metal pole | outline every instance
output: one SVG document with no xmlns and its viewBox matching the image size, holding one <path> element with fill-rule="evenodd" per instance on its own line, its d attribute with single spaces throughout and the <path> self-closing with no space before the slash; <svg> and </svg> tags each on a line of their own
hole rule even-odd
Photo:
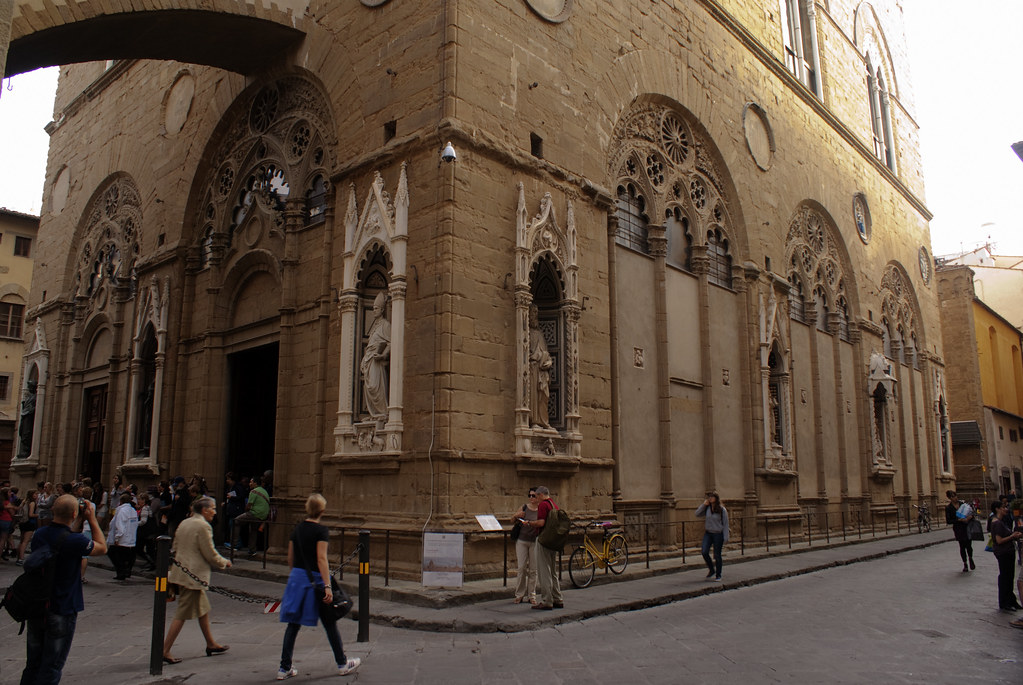
<svg viewBox="0 0 1023 685">
<path fill-rule="evenodd" d="M 357 642 L 369 642 L 369 607 L 370 603 L 369 596 L 369 563 L 370 555 L 369 544 L 370 532 L 366 530 L 359 530 L 359 609 Z"/>
<path fill-rule="evenodd" d="M 807 538 L 808 546 L 812 546 L 811 514 L 809 511 L 807 514 Z"/>
<path fill-rule="evenodd" d="M 646 561 L 646 568 L 649 569 L 650 567 L 650 552 L 649 529 L 649 521 L 644 524 L 645 545 Z"/>
<path fill-rule="evenodd" d="M 686 546 L 685 523 L 684 519 L 681 523 L 681 533 L 682 555 L 682 563 L 685 564 L 686 562 Z"/>
<path fill-rule="evenodd" d="M 169 567 L 171 538 L 167 536 L 160 536 L 156 539 L 157 549 L 154 600 L 150 663 L 150 674 L 157 676 L 162 675 L 163 657 L 163 646 L 165 635 L 165 623 L 167 598 L 167 575 Z"/>
<path fill-rule="evenodd" d="M 507 587 L 508 579 L 508 541 L 510 536 L 508 532 L 503 532 L 502 539 L 503 537 L 503 587 Z"/>
<path fill-rule="evenodd" d="M 389 586 L 389 572 L 390 550 L 390 529 L 385 530 L 385 566 L 384 583 L 385 587 Z"/>
</svg>

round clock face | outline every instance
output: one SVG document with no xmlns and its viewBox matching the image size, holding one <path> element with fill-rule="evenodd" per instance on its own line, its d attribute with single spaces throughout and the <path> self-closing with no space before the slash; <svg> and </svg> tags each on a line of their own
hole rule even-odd
<svg viewBox="0 0 1023 685">
<path fill-rule="evenodd" d="M 922 246 L 919 250 L 919 265 L 922 278 L 925 284 L 929 283 L 931 276 L 931 262 L 928 250 Z"/>
<path fill-rule="evenodd" d="M 552 22 L 561 22 L 568 18 L 572 8 L 572 4 L 573 0 L 526 0 L 527 4 L 539 15 L 545 19 Z"/>
</svg>

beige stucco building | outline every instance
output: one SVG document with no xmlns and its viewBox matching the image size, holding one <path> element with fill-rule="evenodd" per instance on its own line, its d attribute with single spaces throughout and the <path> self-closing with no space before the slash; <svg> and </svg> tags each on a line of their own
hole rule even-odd
<svg viewBox="0 0 1023 685">
<path fill-rule="evenodd" d="M 0 480 L 9 478 L 9 463 L 14 455 L 15 432 L 21 409 L 19 389 L 22 385 L 22 359 L 25 335 L 24 322 L 32 275 L 33 255 L 39 220 L 36 216 L 0 207 Z"/>
<path fill-rule="evenodd" d="M 275 498 L 292 514 L 311 489 L 326 493 L 331 522 L 406 530 L 472 530 L 475 514 L 511 512 L 530 485 L 543 483 L 579 518 L 617 513 L 626 523 L 652 522 L 667 545 L 710 488 L 749 526 L 795 513 L 851 511 L 886 515 L 943 491 L 951 479 L 941 342 L 909 66 L 898 1 L 797 0 L 585 3 L 514 0 L 492 3 L 365 0 L 361 3 L 249 3 L 252 21 L 296 33 L 284 46 L 232 61 L 181 41 L 159 55 L 204 63 L 135 60 L 157 52 L 119 33 L 105 57 L 131 58 L 63 67 L 57 95 L 30 320 L 41 322 L 26 357 L 40 375 L 41 423 L 16 471 L 25 478 L 123 470 L 140 483 L 182 473 L 275 470 Z M 8 66 L 30 62 L 23 37 L 33 24 L 15 11 Z M 218 20 L 246 13 L 244 3 L 224 2 Z M 490 553 L 469 551 L 469 568 L 486 568 Z M 187 11 L 166 19 L 172 37 Z M 152 22 L 174 2 L 153 2 Z"/>
</svg>

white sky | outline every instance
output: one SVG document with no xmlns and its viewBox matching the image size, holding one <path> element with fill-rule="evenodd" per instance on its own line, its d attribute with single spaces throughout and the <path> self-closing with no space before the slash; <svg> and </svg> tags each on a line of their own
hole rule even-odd
<svg viewBox="0 0 1023 685">
<path fill-rule="evenodd" d="M 934 215 L 931 225 L 933 255 L 945 255 L 991 241 L 1000 255 L 1023 255 L 1023 163 L 1009 146 L 1023 137 L 1023 91 L 1019 79 L 1019 27 L 1023 25 L 1023 0 L 972 0 L 969 11 L 962 11 L 962 0 L 902 0 L 906 22 L 916 119 L 919 125 L 924 167 L 927 206 Z M 0 206 L 36 215 L 40 212 L 48 138 L 42 128 L 52 119 L 52 103 L 58 69 L 50 68 L 4 80 L 0 100 L 0 130 L 3 142 L 0 155 Z"/>
</svg>

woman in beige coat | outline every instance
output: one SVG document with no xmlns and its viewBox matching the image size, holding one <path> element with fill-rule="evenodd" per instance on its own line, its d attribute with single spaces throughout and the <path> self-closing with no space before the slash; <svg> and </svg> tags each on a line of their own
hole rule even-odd
<svg viewBox="0 0 1023 685">
<path fill-rule="evenodd" d="M 216 513 L 216 502 L 208 497 L 200 497 L 192 503 L 192 515 L 177 527 L 173 543 L 173 550 L 176 561 L 209 586 L 212 566 L 224 569 L 231 567 L 231 562 L 217 553 L 213 541 L 211 522 Z M 177 610 L 173 618 L 164 643 L 163 660 L 170 664 L 178 663 L 182 660 L 171 655 L 171 649 L 186 620 L 198 618 L 200 628 L 206 641 L 206 656 L 227 652 L 228 646 L 222 646 L 214 640 L 211 633 L 209 612 L 211 608 L 203 584 L 188 576 L 175 563 L 168 572 L 168 582 L 180 586 Z"/>
</svg>

